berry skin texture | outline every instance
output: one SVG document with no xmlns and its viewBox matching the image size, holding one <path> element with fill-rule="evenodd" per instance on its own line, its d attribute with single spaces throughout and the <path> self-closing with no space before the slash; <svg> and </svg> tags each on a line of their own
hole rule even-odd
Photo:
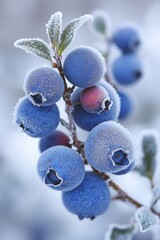
<svg viewBox="0 0 160 240">
<path fill-rule="evenodd" d="M 76 86 L 84 88 L 87 88 L 92 86 L 99 82 L 103 76 L 106 70 L 105 61 L 102 55 L 95 49 L 91 47 L 85 46 L 81 46 L 76 48 L 68 54 L 64 62 L 63 69 L 66 76 L 69 82 Z"/>
<path fill-rule="evenodd" d="M 86 112 L 93 113 L 99 113 L 103 111 L 105 109 L 109 109 L 111 104 L 108 93 L 105 89 L 105 88 L 99 85 L 96 85 L 89 88 L 84 89 L 80 97 L 81 104 L 83 108 Z"/>
<path fill-rule="evenodd" d="M 109 121 L 100 124 L 93 129 L 89 134 L 86 141 L 85 146 L 85 156 L 89 164 L 96 169 L 102 172 L 105 172 L 116 173 L 126 169 L 135 159 L 135 153 L 133 140 L 128 130 L 118 123 L 117 123 L 113 121 Z"/>
<path fill-rule="evenodd" d="M 141 44 L 141 38 L 138 29 L 134 26 L 123 26 L 116 30 L 114 34 L 113 35 L 112 42 L 116 44 L 118 48 L 124 52 L 124 53 L 129 52 L 134 52 L 138 50 Z"/>
<path fill-rule="evenodd" d="M 69 137 L 64 133 L 61 131 L 58 130 L 54 131 L 50 134 L 40 139 L 39 144 L 39 148 L 41 152 L 41 153 L 48 149 L 49 148 L 53 146 L 62 145 L 67 147 L 71 147 L 70 142 L 69 144 L 70 140 Z"/>
<path fill-rule="evenodd" d="M 58 101 L 62 97 L 64 90 L 64 84 L 62 79 L 60 75 L 53 69 L 49 67 L 39 67 L 35 69 L 32 69 L 27 75 L 24 84 L 24 90 L 26 94 L 30 100 L 34 105 L 41 106 L 49 106 L 53 104 Z"/>
<path fill-rule="evenodd" d="M 105 181 L 103 180 L 93 172 L 86 172 L 83 182 L 75 189 L 71 191 L 62 193 L 62 199 L 65 206 L 68 210 L 74 214 L 78 215 L 79 219 L 88 218 L 94 219 L 95 217 L 104 213 L 108 208 L 110 203 L 111 197 L 109 188 Z"/>
<path fill-rule="evenodd" d="M 112 71 L 115 79 L 119 84 L 124 85 L 128 85 L 136 83 L 142 76 L 143 75 L 143 71 L 141 63 L 138 57 L 134 54 L 125 54 L 116 59 L 113 63 L 112 67 Z"/>
<path fill-rule="evenodd" d="M 121 107 L 119 116 L 119 120 L 122 120 L 126 118 L 130 115 L 133 110 L 133 104 L 132 100 L 129 96 L 129 95 L 123 92 L 120 92 L 119 90 L 118 94 L 120 98 L 121 102 Z"/>
<path fill-rule="evenodd" d="M 43 152 L 38 162 L 38 166 L 37 167 L 40 178 L 50 187 L 55 190 L 68 191 L 72 190 L 78 186 L 83 180 L 85 174 L 85 170 L 83 161 L 79 154 L 74 150 L 70 148 L 63 146 L 55 146 L 50 148 Z"/>
<path fill-rule="evenodd" d="M 116 121 L 118 118 L 120 110 L 120 100 L 118 95 L 114 88 L 108 83 L 102 82 L 100 82 L 99 85 L 104 87 L 107 91 L 111 102 L 109 110 L 105 110 L 100 113 L 89 113 L 85 111 L 79 102 L 80 102 L 80 97 L 83 90 L 82 88 L 77 88 L 73 93 L 71 97 L 71 100 L 74 108 L 72 113 L 73 115 L 74 120 L 77 125 L 84 130 L 89 131 L 102 122 L 112 120 Z"/>
<path fill-rule="evenodd" d="M 56 104 L 51 105 L 53 106 L 43 107 L 38 107 L 32 104 L 28 98 L 26 97 L 22 97 L 24 98 L 20 99 L 15 108 L 14 117 L 14 122 L 18 124 L 23 130 L 25 133 L 32 137 L 39 138 L 47 135 L 57 128 L 60 118 L 60 116 L 58 108 Z"/>
</svg>

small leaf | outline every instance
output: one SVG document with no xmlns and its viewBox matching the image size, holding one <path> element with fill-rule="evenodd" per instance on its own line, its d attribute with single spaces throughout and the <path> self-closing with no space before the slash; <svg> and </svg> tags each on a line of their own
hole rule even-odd
<svg viewBox="0 0 160 240">
<path fill-rule="evenodd" d="M 106 36 L 109 30 L 111 24 L 110 23 L 110 19 L 108 15 L 105 11 L 100 10 L 96 10 L 92 13 L 93 17 L 93 20 L 90 25 L 91 27 L 91 28 L 96 35 Z"/>
<path fill-rule="evenodd" d="M 115 224 L 111 224 L 107 233 L 106 232 L 105 240 L 131 240 L 133 235 L 134 234 L 136 229 L 134 225 L 133 224 L 127 225 L 121 225 Z"/>
<path fill-rule="evenodd" d="M 141 232 L 144 232 L 148 230 L 153 226 L 159 223 L 159 217 L 157 215 L 153 214 L 149 208 L 145 207 L 140 207 L 142 208 L 138 208 L 137 212 L 136 210 L 135 218 L 139 226 Z"/>
<path fill-rule="evenodd" d="M 50 19 L 46 25 L 46 30 L 48 37 L 51 42 L 53 47 L 56 48 L 58 48 L 60 37 L 61 32 L 62 28 L 62 14 L 61 12 L 57 12 L 53 14 Z"/>
<path fill-rule="evenodd" d="M 79 18 L 77 18 L 73 20 L 69 23 L 67 25 L 64 29 L 61 35 L 59 49 L 58 53 L 61 54 L 64 50 L 71 42 L 75 35 L 78 29 L 85 23 L 89 20 L 92 19 L 92 16 L 88 14 L 87 14 L 83 16 L 82 16 Z"/>
<path fill-rule="evenodd" d="M 153 130 L 145 130 L 143 134 L 142 141 L 142 150 L 143 154 L 142 159 L 142 163 L 138 168 L 137 166 L 137 171 L 139 171 L 141 175 L 143 175 L 147 177 L 151 180 L 153 179 L 154 174 L 156 166 L 156 162 L 157 148 L 157 141 L 158 137 L 157 136 L 157 132 Z"/>
<path fill-rule="evenodd" d="M 25 50 L 26 53 L 29 53 L 34 54 L 41 57 L 46 59 L 52 62 L 50 51 L 49 47 L 48 47 L 47 43 L 46 43 L 42 40 L 38 38 L 32 38 L 34 39 L 29 38 L 31 39 L 23 39 L 17 40 L 14 44 L 14 46 L 23 50 Z"/>
</svg>

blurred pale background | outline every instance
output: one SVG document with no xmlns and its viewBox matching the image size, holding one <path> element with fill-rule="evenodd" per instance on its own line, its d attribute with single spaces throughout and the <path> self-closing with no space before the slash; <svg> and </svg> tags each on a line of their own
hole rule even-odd
<svg viewBox="0 0 160 240">
<path fill-rule="evenodd" d="M 109 223 L 128 223 L 135 209 L 128 207 L 121 203 L 113 203 L 107 213 L 93 221 L 88 220 L 80 221 L 73 215 L 67 212 L 61 202 L 61 194 L 51 190 L 42 184 L 37 175 L 36 168 L 36 163 L 39 156 L 38 145 L 38 140 L 30 138 L 21 132 L 12 122 L 12 113 L 18 98 L 24 95 L 22 88 L 25 75 L 29 69 L 43 64 L 47 64 L 44 60 L 27 54 L 14 48 L 13 44 L 17 39 L 27 37 L 38 37 L 48 41 L 45 31 L 45 25 L 52 14 L 57 11 L 63 12 L 63 22 L 64 26 L 69 20 L 87 13 L 91 13 L 94 9 L 102 9 L 110 15 L 113 29 L 120 23 L 127 21 L 134 22 L 142 27 L 144 41 L 140 53 L 144 66 L 145 74 L 142 80 L 136 85 L 126 89 L 136 96 L 137 107 L 135 116 L 124 123 L 132 133 L 138 143 L 139 141 L 139 132 L 145 128 L 153 128 L 160 129 L 160 89 L 160 33 L 159 29 L 160 23 L 160 1 L 140 0 L 98 0 L 44 0 L 29 0 L 25 1 L 17 0 L 0 0 L 0 94 L 1 98 L 0 111 L 0 224 L 0 240 L 7 240 L 73 240 L 103 240 Z M 138 199 L 147 204 L 151 198 L 149 190 L 149 183 L 145 178 L 140 184 L 138 176 L 132 173 L 117 180 L 128 191 Z M 72 44 L 64 53 L 65 56 L 75 45 L 86 44 L 93 46 L 101 40 L 95 37 L 88 29 L 87 23 L 78 33 Z M 141 193 L 140 187 L 149 192 L 147 197 L 143 197 Z M 126 179 L 131 185 L 125 185 Z M 115 53 L 113 49 L 113 59 Z M 85 134 L 81 133 L 82 138 Z"/>
</svg>

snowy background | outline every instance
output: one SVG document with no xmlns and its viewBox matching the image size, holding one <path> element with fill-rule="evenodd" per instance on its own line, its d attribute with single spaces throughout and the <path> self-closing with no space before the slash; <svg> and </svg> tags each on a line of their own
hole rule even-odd
<svg viewBox="0 0 160 240">
<path fill-rule="evenodd" d="M 136 110 L 134 115 L 127 121 L 122 123 L 131 131 L 137 146 L 137 156 L 140 156 L 140 147 L 139 147 L 141 131 L 147 128 L 153 128 L 160 130 L 160 60 L 160 16 L 159 12 L 160 6 L 160 1 L 140 0 L 98 0 L 57 0 L 29 0 L 25 1 L 17 0 L 0 0 L 0 94 L 1 98 L 0 111 L 0 240 L 7 240 L 83 240 L 103 240 L 106 232 L 110 223 L 129 223 L 130 219 L 133 215 L 135 209 L 118 202 L 112 203 L 107 213 L 99 217 L 93 221 L 87 220 L 79 221 L 76 216 L 69 213 L 64 207 L 61 201 L 61 194 L 51 190 L 44 185 L 37 176 L 36 166 L 39 155 L 38 146 L 38 140 L 30 138 L 20 131 L 20 129 L 12 123 L 14 107 L 18 99 L 24 95 L 22 88 L 26 72 L 30 69 L 47 63 L 42 59 L 26 54 L 22 51 L 15 49 L 13 44 L 17 39 L 27 37 L 38 37 L 47 41 L 47 37 L 45 31 L 45 25 L 52 14 L 58 10 L 62 11 L 64 25 L 70 20 L 86 13 L 90 13 L 96 9 L 103 9 L 110 15 L 112 23 L 113 30 L 121 23 L 130 21 L 138 24 L 141 28 L 143 32 L 143 45 L 139 53 L 144 65 L 144 76 L 140 83 L 131 87 L 127 87 L 127 91 L 132 93 L 135 97 L 136 105 Z M 151 199 L 150 185 L 147 179 L 141 178 L 135 173 L 131 173 L 126 176 L 114 177 L 117 182 L 131 195 L 148 206 Z M 88 29 L 87 23 L 79 32 L 70 47 L 64 52 L 64 56 L 75 46 L 85 44 L 93 46 L 100 41 Z M 158 178 L 160 170 L 160 166 L 158 166 L 155 181 L 160 182 Z M 112 58 L 119 53 L 113 48 Z M 155 227 L 154 232 L 157 237 L 160 232 Z M 86 133 L 80 132 L 81 137 L 84 138 Z M 153 237 L 147 234 L 149 240 Z M 135 238 L 136 239 L 142 239 L 142 236 Z M 63 106 L 60 101 L 59 106 Z M 160 239 L 155 237 L 153 239 Z"/>
</svg>

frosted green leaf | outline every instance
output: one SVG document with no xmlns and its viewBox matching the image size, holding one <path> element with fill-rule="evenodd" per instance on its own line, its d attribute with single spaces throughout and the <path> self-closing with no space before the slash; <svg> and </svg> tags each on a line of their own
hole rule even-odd
<svg viewBox="0 0 160 240">
<path fill-rule="evenodd" d="M 17 40 L 14 44 L 14 46 L 23 50 L 25 50 L 26 53 L 29 53 L 39 56 L 48 60 L 51 62 L 52 62 L 50 51 L 49 47 L 48 47 L 47 43 L 46 43 L 42 40 L 38 38 L 32 38 L 34 39 L 29 38 L 31 39 L 23 39 Z"/>
<path fill-rule="evenodd" d="M 131 240 L 133 236 L 133 235 L 135 232 L 135 226 L 133 224 L 127 225 L 121 225 L 115 224 L 111 224 L 107 233 L 106 232 L 105 240 Z"/>
<path fill-rule="evenodd" d="M 142 162 L 140 166 L 138 168 L 137 166 L 137 171 L 139 171 L 141 175 L 148 177 L 151 181 L 153 178 L 156 167 L 156 159 L 157 155 L 158 141 L 159 137 L 157 131 L 155 130 L 145 130 L 143 131 L 142 142 L 142 151 L 143 155 L 142 158 Z"/>
<path fill-rule="evenodd" d="M 60 37 L 62 29 L 62 14 L 61 12 L 57 12 L 53 14 L 50 19 L 46 25 L 46 31 L 49 39 L 52 44 L 52 45 L 54 48 L 58 48 Z"/>
<path fill-rule="evenodd" d="M 59 49 L 58 53 L 61 54 L 64 50 L 71 42 L 79 28 L 85 23 L 91 19 L 92 19 L 92 16 L 88 14 L 87 14 L 83 16 L 82 16 L 79 18 L 77 18 L 68 23 L 66 27 L 64 29 L 61 35 L 59 47 Z"/>
<path fill-rule="evenodd" d="M 136 210 L 135 218 L 137 222 L 141 232 L 144 232 L 148 230 L 153 226 L 159 223 L 159 217 L 157 215 L 153 214 L 149 208 L 145 207 L 140 207 L 142 208 L 138 208 L 137 212 Z"/>
</svg>

